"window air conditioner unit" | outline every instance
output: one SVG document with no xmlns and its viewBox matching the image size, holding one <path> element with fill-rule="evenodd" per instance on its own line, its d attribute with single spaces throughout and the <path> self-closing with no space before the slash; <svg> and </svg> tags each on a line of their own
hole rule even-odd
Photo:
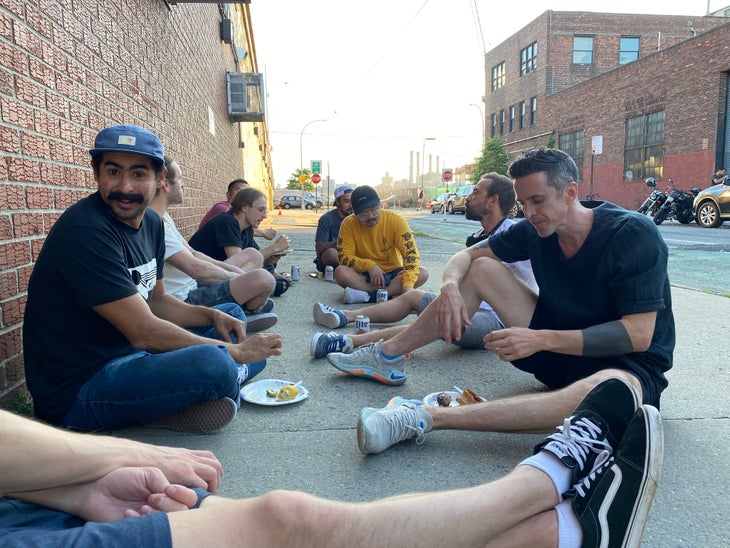
<svg viewBox="0 0 730 548">
<path fill-rule="evenodd" d="M 227 80 L 228 108 L 229 120 L 239 122 L 261 122 L 264 118 L 264 106 L 263 73 L 234 73 L 228 72 L 226 75 Z"/>
</svg>

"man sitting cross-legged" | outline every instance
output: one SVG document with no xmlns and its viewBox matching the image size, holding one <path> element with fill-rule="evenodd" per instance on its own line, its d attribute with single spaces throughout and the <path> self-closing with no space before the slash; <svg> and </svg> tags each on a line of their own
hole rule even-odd
<svg viewBox="0 0 730 548">
<path fill-rule="evenodd" d="M 468 247 L 506 229 L 516 222 L 506 217 L 515 204 L 514 185 L 508 177 L 494 173 L 488 173 L 475 186 L 473 193 L 467 198 L 465 215 L 467 219 L 480 221 L 481 228 L 467 238 L 466 243 Z M 435 293 L 414 289 L 388 301 L 353 310 L 343 310 L 330 307 L 322 303 L 315 303 L 313 313 L 315 322 L 331 329 L 343 327 L 352 322 L 361 314 L 366 315 L 372 323 L 390 323 L 399 321 L 414 312 L 419 314 L 437 297 Z M 315 334 L 310 347 L 312 357 L 319 358 L 334 352 L 350 352 L 352 348 L 389 339 L 410 326 L 392 326 L 367 333 L 347 336 L 335 332 Z M 482 302 L 466 327 L 461 338 L 453 344 L 466 349 L 484 348 L 484 337 L 489 333 L 504 326 L 488 303 Z M 529 261 L 522 261 L 506 265 L 518 277 L 536 291 L 536 285 Z M 349 373 L 348 364 L 350 360 L 357 364 L 361 361 L 358 356 L 337 357 L 333 364 Z M 363 370 L 362 376 L 380 373 L 374 369 Z M 405 381 L 405 376 L 390 381 Z M 372 352 L 373 347 L 361 351 Z"/>
<path fill-rule="evenodd" d="M 183 203 L 184 186 L 181 168 L 177 162 L 165 155 L 166 176 L 149 205 L 163 218 L 165 233 L 165 285 L 168 292 L 186 303 L 207 306 L 213 306 L 225 303 L 235 303 L 240 305 L 246 314 L 246 332 L 250 333 L 268 329 L 276 323 L 278 317 L 272 311 L 275 302 L 268 297 L 274 292 L 275 278 L 263 267 L 263 257 L 259 251 L 253 248 L 242 249 L 225 261 L 216 260 L 192 248 L 182 236 L 168 212 L 169 206 Z"/>
</svg>

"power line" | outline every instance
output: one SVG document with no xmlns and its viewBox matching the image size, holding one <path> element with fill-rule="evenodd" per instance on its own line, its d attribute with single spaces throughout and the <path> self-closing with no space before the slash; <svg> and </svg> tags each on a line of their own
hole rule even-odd
<svg viewBox="0 0 730 548">
<path fill-rule="evenodd" d="M 474 23 L 477 28 L 477 32 L 482 44 L 482 52 L 485 56 L 486 52 L 485 42 L 477 4 L 476 0 L 472 0 L 473 12 Z"/>
</svg>

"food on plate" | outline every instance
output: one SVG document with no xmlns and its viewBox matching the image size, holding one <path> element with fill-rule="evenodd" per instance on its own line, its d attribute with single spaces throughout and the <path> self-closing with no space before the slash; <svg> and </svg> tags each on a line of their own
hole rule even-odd
<svg viewBox="0 0 730 548">
<path fill-rule="evenodd" d="M 461 395 L 456 398 L 458 403 L 461 405 L 467 405 L 476 403 L 486 401 L 485 399 L 480 396 L 471 388 L 467 388 L 463 390 Z"/>
<path fill-rule="evenodd" d="M 266 395 L 270 398 L 274 398 L 278 401 L 288 401 L 296 398 L 299 393 L 298 388 L 294 385 L 286 385 L 277 389 L 275 388 L 271 388 L 266 390 Z"/>
<path fill-rule="evenodd" d="M 449 407 L 451 405 L 452 399 L 451 401 L 451 397 L 448 393 L 444 392 L 442 392 L 438 394 L 437 393 L 436 400 L 439 406 L 445 407 Z"/>
</svg>

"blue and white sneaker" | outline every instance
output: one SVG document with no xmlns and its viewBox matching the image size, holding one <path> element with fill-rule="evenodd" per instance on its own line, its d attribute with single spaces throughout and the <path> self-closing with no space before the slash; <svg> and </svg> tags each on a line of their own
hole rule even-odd
<svg viewBox="0 0 730 548">
<path fill-rule="evenodd" d="M 322 303 L 315 303 L 313 309 L 313 316 L 315 323 L 331 329 L 335 329 L 344 327 L 349 323 L 344 313 L 340 310 L 326 305 Z"/>
<path fill-rule="evenodd" d="M 357 435 L 358 447 L 363 454 L 369 454 L 378 453 L 397 443 L 415 437 L 417 445 L 423 444 L 425 440 L 425 434 L 433 428 L 433 419 L 422 407 L 423 402 L 396 397 L 391 400 L 386 407 L 378 409 L 374 408 L 364 408 L 361 412 L 357 427 Z"/>
<path fill-rule="evenodd" d="M 314 358 L 321 358 L 333 352 L 349 353 L 353 350 L 354 345 L 350 337 L 333 332 L 327 333 L 321 332 L 317 332 L 313 337 L 310 347 L 310 355 Z"/>
<path fill-rule="evenodd" d="M 406 381 L 407 375 L 404 370 L 405 355 L 401 355 L 394 359 L 390 360 L 384 357 L 381 350 L 383 339 L 375 343 L 365 345 L 348 354 L 335 352 L 327 355 L 328 361 L 339 370 L 350 375 L 371 379 L 387 385 L 400 385 Z"/>
</svg>

